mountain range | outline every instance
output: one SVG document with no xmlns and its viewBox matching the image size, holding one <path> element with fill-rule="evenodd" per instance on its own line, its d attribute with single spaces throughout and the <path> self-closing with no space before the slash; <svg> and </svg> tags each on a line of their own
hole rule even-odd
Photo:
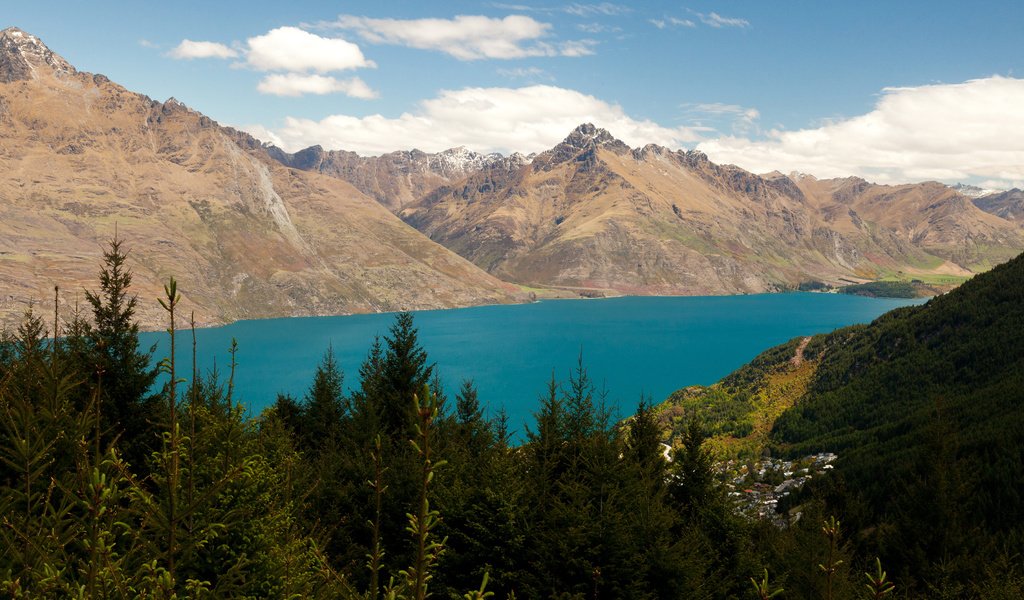
<svg viewBox="0 0 1024 600">
<path fill-rule="evenodd" d="M 801 174 L 753 174 L 734 166 L 714 164 L 701 151 L 673 151 L 655 144 L 634 149 L 592 124 L 583 124 L 552 150 L 535 155 L 482 155 L 460 148 L 434 154 L 412 151 L 370 157 L 313 147 L 291 154 L 272 147 L 267 152 L 285 165 L 341 178 L 375 198 L 415 228 L 499 278 L 536 288 L 600 294 L 731 294 L 786 290 L 814 281 L 837 285 L 889 278 L 957 282 L 1009 259 L 1024 249 L 1024 236 L 1019 219 L 1020 193 L 1015 191 L 970 197 L 960 189 L 933 182 L 891 186 L 873 184 L 857 177 L 823 180 Z"/>
<path fill-rule="evenodd" d="M 535 295 L 724 294 L 781 291 L 814 282 L 836 285 L 888 278 L 956 283 L 1024 251 L 1020 191 L 974 198 L 937 182 L 883 187 L 857 178 L 822 180 L 802 174 L 753 174 L 735 166 L 714 164 L 704 154 L 649 145 L 634 149 L 594 125 L 583 124 L 552 149 L 535 155 L 482 155 L 461 147 L 434 154 L 415 150 L 370 157 L 315 146 L 292 154 L 213 121 L 172 98 L 162 103 L 123 88 L 102 75 L 80 72 L 32 35 L 12 27 L 0 33 L 0 229 L 0 321 L 13 322 L 30 302 L 49 306 L 55 282 L 65 286 L 63 297 L 70 304 L 95 276 L 105 241 L 119 234 L 131 249 L 137 288 L 142 298 L 154 298 L 173 274 L 203 325 L 248 318 L 433 308 L 526 301 Z M 140 317 L 145 326 L 157 326 L 162 316 L 155 302 L 142 302 Z"/>
<path fill-rule="evenodd" d="M 154 300 L 169 276 L 176 276 L 187 303 L 205 325 L 247 318 L 433 308 L 525 300 L 527 296 L 411 229 L 374 199 L 343 181 L 286 167 L 273 159 L 256 139 L 216 123 L 173 99 L 162 103 L 129 91 L 100 75 L 81 73 L 30 34 L 9 28 L 0 34 L 0 216 L 0 312 L 8 322 L 18 318 L 29 302 L 52 306 L 53 285 L 62 284 L 69 304 L 95 279 L 105 242 L 116 234 L 126 240 L 140 302 L 140 319 L 145 326 L 159 326 L 162 316 Z"/>
</svg>

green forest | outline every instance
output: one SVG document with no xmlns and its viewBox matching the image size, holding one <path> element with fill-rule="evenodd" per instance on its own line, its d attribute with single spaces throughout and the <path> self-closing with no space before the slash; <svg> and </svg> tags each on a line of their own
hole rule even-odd
<svg viewBox="0 0 1024 600">
<path fill-rule="evenodd" d="M 375 340 L 358 373 L 343 373 L 327 347 L 303 397 L 279 396 L 273 406 L 250 418 L 232 386 L 237 366 L 199 373 L 192 314 L 186 312 L 172 278 L 161 299 L 173 347 L 191 347 L 193 359 L 184 365 L 140 346 L 135 311 L 140 301 L 132 292 L 127 248 L 114 239 L 99 266 L 98 286 L 76 314 L 45 313 L 29 306 L 21 324 L 0 339 L 0 598 L 594 598 L 1024 598 L 1024 501 L 1019 483 L 1024 475 L 1024 258 L 1017 258 L 920 307 L 893 311 L 874 322 L 774 348 L 706 393 L 686 393 L 669 420 L 646 399 L 624 423 L 615 422 L 583 360 L 564 381 L 538 373 L 539 407 L 523 441 L 512 440 L 505 417 L 488 417 L 471 380 L 448 389 L 419 341 L 412 313 L 398 314 L 388 334 Z M 779 510 L 801 513 L 785 525 L 740 514 L 720 475 L 719 461 L 731 452 L 796 457 L 823 450 L 839 454 L 835 470 L 788 497 Z M 798 378 L 783 369 L 799 346 Z M 662 440 L 672 440 L 671 461 L 663 453 Z"/>
</svg>

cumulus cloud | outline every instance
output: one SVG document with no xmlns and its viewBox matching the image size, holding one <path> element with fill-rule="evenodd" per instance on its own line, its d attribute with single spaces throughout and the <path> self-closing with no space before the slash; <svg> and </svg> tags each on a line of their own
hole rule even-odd
<svg viewBox="0 0 1024 600">
<path fill-rule="evenodd" d="M 196 41 L 184 39 L 181 43 L 170 51 L 169 55 L 174 58 L 179 59 L 216 58 L 224 59 L 237 57 L 239 52 L 221 43 L 206 41 Z"/>
<path fill-rule="evenodd" d="M 827 123 L 821 127 L 790 131 L 773 131 L 762 141 L 732 135 L 703 142 L 697 147 L 718 162 L 733 163 L 755 172 L 800 170 L 823 178 L 857 175 L 882 183 L 930 180 L 954 181 L 973 179 L 1002 183 L 1005 188 L 1024 179 L 1024 93 L 1024 79 L 995 76 L 956 84 L 941 84 L 913 87 L 886 88 L 872 111 L 863 115 Z"/>
<path fill-rule="evenodd" d="M 358 46 L 343 39 L 323 37 L 296 27 L 281 27 L 272 30 L 265 34 L 248 39 L 247 64 L 259 70 L 272 71 L 290 71 L 294 72 L 315 71 L 320 73 L 376 66 L 373 62 L 366 59 Z"/>
<path fill-rule="evenodd" d="M 592 42 L 570 42 L 555 44 L 540 40 L 549 34 L 552 25 L 521 15 L 512 15 L 502 18 L 492 18 L 483 16 L 461 15 L 451 19 L 430 18 L 405 20 L 399 19 L 380 19 L 347 15 L 342 15 L 331 26 L 353 31 L 368 42 L 400 45 L 420 49 L 444 52 L 460 60 L 499 59 L 512 59 L 539 56 L 579 56 L 591 53 Z"/>
<path fill-rule="evenodd" d="M 324 74 L 330 72 L 377 66 L 365 57 L 357 45 L 343 39 L 322 37 L 299 28 L 286 26 L 273 29 L 265 34 L 249 38 L 244 46 L 236 43 L 238 50 L 216 42 L 184 40 L 167 55 L 179 59 L 206 58 L 236 58 L 244 55 L 244 62 L 237 65 L 247 66 L 259 71 L 278 72 L 262 78 L 256 89 L 261 93 L 282 96 L 299 96 L 305 94 L 317 94 L 342 93 L 354 97 L 367 99 L 377 97 L 377 93 L 359 78 L 341 80 Z"/>
<path fill-rule="evenodd" d="M 258 85 L 258 91 L 265 94 L 294 97 L 306 94 L 324 95 L 334 93 L 342 93 L 351 97 L 363 99 L 373 99 L 379 95 L 358 77 L 342 80 L 329 76 L 314 74 L 288 73 L 285 74 L 272 74 L 263 78 Z"/>
<path fill-rule="evenodd" d="M 470 88 L 442 91 L 437 97 L 420 102 L 416 110 L 391 118 L 377 114 L 364 117 L 336 115 L 317 120 L 288 117 L 281 128 L 242 127 L 257 137 L 291 151 L 318 144 L 330 149 L 348 149 L 367 156 L 403 149 L 417 148 L 426 151 L 438 151 L 463 145 L 481 152 L 536 152 L 552 148 L 580 123 L 591 122 L 633 146 L 655 143 L 674 148 L 697 141 L 696 131 L 686 127 L 668 128 L 648 120 L 637 120 L 627 115 L 621 107 L 573 90 L 543 84 L 518 88 Z"/>
<path fill-rule="evenodd" d="M 749 21 L 741 18 L 736 18 L 724 17 L 715 12 L 706 14 L 700 13 L 695 13 L 700 20 L 707 25 L 716 28 L 732 27 L 739 28 L 745 28 L 750 27 Z"/>
</svg>

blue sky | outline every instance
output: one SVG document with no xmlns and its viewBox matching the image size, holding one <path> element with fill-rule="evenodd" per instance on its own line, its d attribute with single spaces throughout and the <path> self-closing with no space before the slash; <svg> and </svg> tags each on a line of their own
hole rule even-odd
<svg viewBox="0 0 1024 600">
<path fill-rule="evenodd" d="M 591 120 L 636 147 L 648 142 L 703 150 L 718 162 L 732 162 L 755 171 L 798 170 L 821 176 L 860 175 L 883 183 L 935 179 L 1007 187 L 1024 182 L 1024 14 L 1024 2 L 756 0 L 624 3 L 448 2 L 409 2 L 21 2 L 4 7 L 5 23 L 36 35 L 81 70 L 102 73 L 125 86 L 160 100 L 173 96 L 222 123 L 243 128 L 292 151 L 312 143 L 369 154 L 416 147 L 432 152 L 461 144 L 478 151 L 533 152 L 552 146 L 582 120 Z"/>
</svg>

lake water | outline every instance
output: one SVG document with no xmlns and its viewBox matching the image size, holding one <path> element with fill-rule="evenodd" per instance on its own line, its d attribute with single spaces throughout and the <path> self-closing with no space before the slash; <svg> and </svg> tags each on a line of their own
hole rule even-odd
<svg viewBox="0 0 1024 600">
<path fill-rule="evenodd" d="M 630 297 L 588 300 L 556 300 L 527 304 L 415 312 L 420 343 L 436 365 L 451 399 L 465 377 L 476 382 L 481 402 L 493 412 L 504 405 L 517 436 L 522 435 L 553 372 L 558 381 L 565 381 L 581 353 L 591 378 L 607 389 L 609 402 L 622 417 L 631 414 L 643 392 L 657 403 L 682 386 L 713 383 L 768 348 L 798 336 L 827 332 L 849 324 L 868 322 L 890 309 L 920 302 L 916 300 L 878 299 L 832 294 L 793 293 L 718 297 Z M 280 391 L 301 399 L 325 350 L 331 345 L 344 372 L 346 389 L 358 386 L 358 369 L 376 335 L 385 336 L 394 320 L 394 314 L 339 316 L 242 321 L 223 327 L 197 330 L 199 365 L 204 373 L 216 363 L 226 383 L 231 338 L 238 341 L 235 397 L 255 413 L 272 403 Z M 178 338 L 179 368 L 187 373 L 191 367 L 191 335 L 187 330 Z M 158 343 L 157 360 L 167 354 L 167 334 L 147 333 L 141 335 L 144 346 Z"/>
</svg>

